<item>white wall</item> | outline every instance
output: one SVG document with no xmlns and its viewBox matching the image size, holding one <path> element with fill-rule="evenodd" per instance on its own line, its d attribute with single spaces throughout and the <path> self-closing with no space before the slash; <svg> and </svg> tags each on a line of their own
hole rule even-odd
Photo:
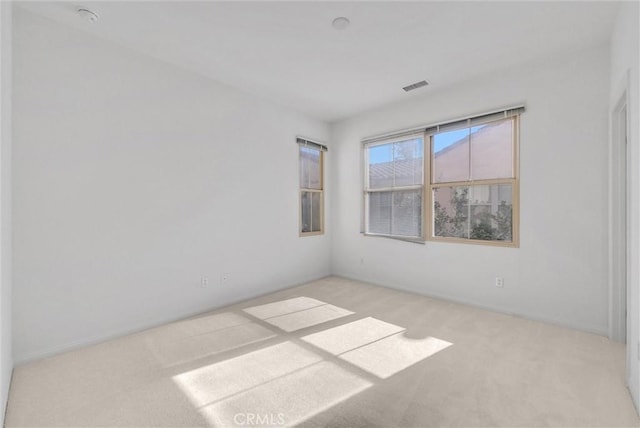
<svg viewBox="0 0 640 428">
<path fill-rule="evenodd" d="M 608 45 L 586 51 L 550 58 L 542 62 L 514 68 L 448 88 L 437 89 L 437 82 L 421 97 L 366 113 L 337 124 L 332 131 L 334 169 L 332 270 L 336 274 L 467 303 L 606 335 L 608 318 L 607 257 L 607 167 L 609 52 Z M 362 206 L 361 149 L 360 140 L 364 137 L 523 103 L 527 106 L 521 121 L 521 244 L 519 249 L 460 244 L 428 242 L 422 245 L 387 239 L 362 236 L 359 232 Z M 495 287 L 495 276 L 505 277 L 505 287 L 501 289 Z"/>
<path fill-rule="evenodd" d="M 12 297 L 11 204 L 11 153 L 12 125 L 11 97 L 12 81 L 12 4 L 8 2 L 0 2 L 0 131 L 0 277 L 0 424 L 2 424 L 6 405 L 13 367 L 12 350 Z"/>
<path fill-rule="evenodd" d="M 630 245 L 630 254 L 628 266 L 630 277 L 628 288 L 628 314 L 627 341 L 629 386 L 637 408 L 640 409 L 640 372 L 638 350 L 638 344 L 640 333 L 640 220 L 640 121 L 640 83 L 639 79 L 640 47 L 639 20 L 640 8 L 638 2 L 626 2 L 621 5 L 611 38 L 610 105 L 613 110 L 626 86 L 628 93 L 629 140 L 628 138 L 630 161 L 630 198 L 628 202 L 630 207 L 630 229 L 628 233 Z"/>
<path fill-rule="evenodd" d="M 329 126 L 204 78 L 26 12 L 17 7 L 14 17 L 14 357 L 20 362 L 328 275 L 330 236 L 298 237 L 298 151 L 295 139 L 296 134 L 327 141 Z M 228 285 L 220 285 L 221 273 L 231 273 Z M 209 288 L 200 288 L 200 277 L 209 276 Z M 329 150 L 328 168 L 334 160 Z"/>
</svg>

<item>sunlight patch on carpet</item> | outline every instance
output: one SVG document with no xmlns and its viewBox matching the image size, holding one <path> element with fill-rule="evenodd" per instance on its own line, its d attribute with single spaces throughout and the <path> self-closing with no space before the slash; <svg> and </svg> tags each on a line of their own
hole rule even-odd
<svg viewBox="0 0 640 428">
<path fill-rule="evenodd" d="M 312 298 L 304 297 L 298 297 L 257 306 L 255 306 L 243 309 L 243 311 L 257 318 L 262 320 L 296 312 L 318 306 L 324 305 L 327 303 Z"/>
<path fill-rule="evenodd" d="M 233 426 L 246 425 L 247 417 L 259 417 L 269 422 L 277 422 L 271 425 L 291 426 L 301 422 L 342 402 L 372 386 L 370 382 L 328 361 L 322 361 L 311 366 L 276 379 L 224 400 L 200 409 L 200 414 L 213 426 Z"/>
<path fill-rule="evenodd" d="M 324 305 L 301 311 L 264 320 L 264 321 L 277 327 L 287 332 L 291 332 L 323 323 L 329 321 L 353 314 L 353 312 L 347 310 L 333 305 L 326 304 Z"/>
<path fill-rule="evenodd" d="M 432 337 L 428 337 L 424 339 L 412 339 L 405 337 L 403 333 L 399 333 L 342 354 L 340 358 L 378 377 L 385 379 L 449 347 L 452 343 Z"/>
<path fill-rule="evenodd" d="M 316 333 L 302 337 L 301 339 L 309 343 L 334 355 L 338 355 L 384 338 L 393 334 L 406 330 L 402 327 L 370 317 L 368 317 Z"/>
<path fill-rule="evenodd" d="M 305 348 L 290 342 L 284 342 L 279 344 L 248 353 L 228 360 L 205 366 L 174 376 L 173 380 L 185 393 L 196 408 L 202 407 L 247 390 L 321 361 L 321 357 Z"/>
<path fill-rule="evenodd" d="M 246 323 L 238 326 L 226 328 L 209 333 L 190 337 L 183 339 L 165 342 L 150 342 L 150 348 L 156 358 L 160 362 L 166 367 L 189 362 L 271 338 L 277 336 L 274 332 L 262 326 L 255 323 Z"/>
</svg>

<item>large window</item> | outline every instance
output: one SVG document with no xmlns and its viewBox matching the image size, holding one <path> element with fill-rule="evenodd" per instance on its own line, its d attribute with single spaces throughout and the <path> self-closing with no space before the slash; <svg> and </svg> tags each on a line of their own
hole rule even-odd
<svg viewBox="0 0 640 428">
<path fill-rule="evenodd" d="M 414 240 L 429 240 L 482 243 L 509 246 L 518 246 L 518 138 L 519 116 L 523 107 L 424 128 L 418 133 L 401 137 L 379 138 L 364 143 L 365 163 L 365 233 Z"/>
<path fill-rule="evenodd" d="M 449 128 L 445 126 L 435 130 L 430 136 L 431 154 L 431 173 L 430 195 L 432 203 L 432 238 L 448 240 L 470 240 L 496 242 L 510 244 L 516 243 L 517 219 L 514 215 L 514 204 L 517 199 L 517 164 L 516 160 L 517 146 L 517 116 L 504 118 L 493 118 L 477 121 L 468 120 L 462 127 L 459 123 Z"/>
<path fill-rule="evenodd" d="M 324 146 L 298 137 L 297 141 L 299 145 L 300 201 L 300 236 L 315 235 L 324 233 L 324 176 L 323 172 L 324 152 L 328 149 Z"/>
<path fill-rule="evenodd" d="M 423 213 L 424 177 L 424 140 L 423 135 L 415 135 L 404 138 L 385 141 L 373 144 L 368 144 L 365 149 L 367 170 L 365 180 L 365 203 L 367 207 L 365 218 L 367 233 L 417 239 L 423 237 Z"/>
</svg>

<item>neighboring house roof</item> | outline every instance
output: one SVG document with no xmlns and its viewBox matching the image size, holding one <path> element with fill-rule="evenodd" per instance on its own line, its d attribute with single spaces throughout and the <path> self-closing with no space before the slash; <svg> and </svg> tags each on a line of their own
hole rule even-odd
<svg viewBox="0 0 640 428">
<path fill-rule="evenodd" d="M 475 176 L 480 178 L 489 176 L 494 173 L 507 174 L 512 157 L 511 149 L 505 149 L 505 144 L 510 145 L 512 140 L 508 136 L 511 132 L 511 127 L 496 122 L 496 126 L 484 126 L 471 134 L 474 147 L 482 148 L 474 152 L 474 160 L 473 165 Z M 422 180 L 422 169 L 423 158 L 401 159 L 393 161 L 369 164 L 369 182 L 371 187 L 388 187 L 393 186 L 395 176 L 395 183 L 401 185 L 420 184 Z M 468 151 L 470 139 L 467 137 L 463 137 L 435 153 L 434 160 L 435 173 L 439 181 L 458 181 L 468 179 L 469 159 Z"/>
<path fill-rule="evenodd" d="M 476 131 L 472 133 L 468 137 L 463 137 L 444 148 L 435 153 L 436 158 L 446 155 L 449 152 L 454 151 L 458 149 L 462 146 L 469 142 L 470 136 L 472 136 L 477 139 L 486 138 L 490 136 L 493 133 L 494 129 L 493 127 L 484 125 L 478 125 L 482 126 Z"/>
<path fill-rule="evenodd" d="M 369 182 L 371 187 L 385 187 L 393 185 L 393 179 L 395 176 L 395 182 L 405 185 L 418 184 L 422 184 L 422 168 L 423 158 L 414 158 L 408 159 L 397 160 L 394 162 L 385 162 L 369 164 Z"/>
</svg>

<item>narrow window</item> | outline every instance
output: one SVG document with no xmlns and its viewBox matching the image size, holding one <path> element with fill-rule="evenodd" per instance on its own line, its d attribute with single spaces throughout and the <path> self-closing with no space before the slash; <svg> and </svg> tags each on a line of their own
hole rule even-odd
<svg viewBox="0 0 640 428">
<path fill-rule="evenodd" d="M 409 239 L 423 239 L 423 229 L 424 157 L 424 139 L 422 134 L 365 144 L 365 234 L 378 235 Z"/>
<path fill-rule="evenodd" d="M 324 234 L 324 177 L 323 170 L 325 146 L 298 137 L 297 141 L 299 145 L 300 199 L 300 226 L 299 230 L 301 236 L 315 235 Z"/>
</svg>

